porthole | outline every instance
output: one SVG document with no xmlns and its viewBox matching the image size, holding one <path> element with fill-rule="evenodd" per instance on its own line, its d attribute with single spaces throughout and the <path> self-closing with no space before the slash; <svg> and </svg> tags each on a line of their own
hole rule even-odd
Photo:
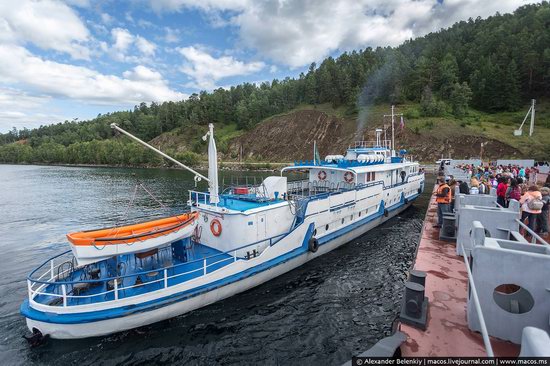
<svg viewBox="0 0 550 366">
<path fill-rule="evenodd" d="M 343 218 L 342 217 L 341 223 L 344 224 L 345 219 Z"/>
<path fill-rule="evenodd" d="M 534 300 L 529 291 L 515 284 L 501 284 L 494 289 L 493 294 L 493 298 L 496 304 L 502 309 L 513 314 L 521 314 L 529 312 L 534 307 Z"/>
<path fill-rule="evenodd" d="M 361 217 L 361 210 L 358 214 L 359 217 Z"/>
<path fill-rule="evenodd" d="M 325 230 L 328 231 L 329 229 L 329 225 L 328 223 L 325 227 Z"/>
<path fill-rule="evenodd" d="M 350 221 L 352 221 L 354 217 L 353 216 L 352 214 L 350 217 Z"/>
<path fill-rule="evenodd" d="M 314 229 L 313 234 L 313 236 L 316 236 L 317 232 L 317 229 Z"/>
</svg>

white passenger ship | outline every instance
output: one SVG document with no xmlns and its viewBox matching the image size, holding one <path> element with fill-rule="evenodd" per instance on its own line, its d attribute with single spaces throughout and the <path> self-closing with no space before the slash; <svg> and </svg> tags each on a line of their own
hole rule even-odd
<svg viewBox="0 0 550 366">
<path fill-rule="evenodd" d="M 299 161 L 283 169 L 280 176 L 269 176 L 258 186 L 234 186 L 219 192 L 217 173 L 217 159 L 212 124 L 210 130 L 208 178 L 192 171 L 209 182 L 209 192 L 190 191 L 189 198 L 190 211 L 198 213 L 194 226 L 193 235 L 145 252 L 128 253 L 81 265 L 70 250 L 49 260 L 28 275 L 28 299 L 23 302 L 20 310 L 32 331 L 60 339 L 81 338 L 105 335 L 150 324 L 180 315 L 250 289 L 291 270 L 358 237 L 406 209 L 424 189 L 424 175 L 417 162 L 410 161 L 403 153 L 397 154 L 392 147 L 392 141 L 381 140 L 381 130 L 377 130 L 377 140 L 372 144 L 358 142 L 343 155 L 330 155 L 323 160 Z M 301 172 L 307 178 L 299 181 L 287 181 L 286 173 Z M 113 127 L 150 147 L 118 127 Z"/>
</svg>

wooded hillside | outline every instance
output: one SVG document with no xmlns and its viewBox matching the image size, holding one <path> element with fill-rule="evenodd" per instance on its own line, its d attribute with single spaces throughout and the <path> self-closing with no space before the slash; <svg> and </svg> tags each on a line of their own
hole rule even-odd
<svg viewBox="0 0 550 366">
<path fill-rule="evenodd" d="M 464 118 L 472 107 L 483 112 L 516 111 L 532 98 L 540 99 L 550 97 L 550 3 L 544 2 L 519 8 L 512 14 L 497 14 L 486 19 L 471 19 L 457 23 L 451 27 L 407 42 L 396 48 L 369 48 L 342 54 L 336 58 L 329 57 L 319 65 L 311 64 L 308 71 L 297 78 L 288 78 L 258 85 L 246 83 L 234 87 L 195 94 L 185 101 L 146 104 L 142 103 L 131 111 L 113 112 L 85 122 L 68 121 L 35 129 L 13 130 L 0 136 L 0 162 L 82 163 L 125 164 L 161 164 L 159 159 L 124 139 L 114 137 L 109 125 L 114 122 L 143 139 L 149 141 L 166 132 L 180 129 L 205 130 L 204 126 L 211 122 L 223 125 L 235 125 L 240 130 L 250 130 L 265 118 L 291 110 L 302 104 L 317 104 L 330 103 L 333 107 L 343 109 L 346 115 L 353 116 L 361 109 L 377 103 L 419 103 L 418 114 L 429 117 L 451 114 L 458 118 Z M 201 153 L 205 147 L 199 141 L 191 149 L 196 153 Z M 197 157 L 190 153 L 184 157 L 192 160 Z"/>
</svg>

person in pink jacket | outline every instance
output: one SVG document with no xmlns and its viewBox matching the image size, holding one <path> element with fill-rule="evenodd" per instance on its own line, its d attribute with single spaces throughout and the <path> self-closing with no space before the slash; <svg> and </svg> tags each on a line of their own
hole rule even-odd
<svg viewBox="0 0 550 366">
<path fill-rule="evenodd" d="M 521 205 L 522 213 L 522 222 L 525 222 L 525 219 L 528 219 L 528 225 L 531 230 L 536 231 L 536 226 L 537 218 L 541 213 L 542 208 L 544 204 L 542 200 L 542 195 L 539 188 L 535 185 L 529 187 L 527 191 L 523 194 L 519 201 Z"/>
</svg>

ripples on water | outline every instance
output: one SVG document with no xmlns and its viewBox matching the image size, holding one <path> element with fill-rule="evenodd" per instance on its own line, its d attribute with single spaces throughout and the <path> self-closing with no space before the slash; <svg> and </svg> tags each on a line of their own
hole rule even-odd
<svg viewBox="0 0 550 366">
<path fill-rule="evenodd" d="M 407 211 L 361 237 L 301 267 L 249 291 L 174 319 L 143 328 L 106 337 L 71 341 L 51 341 L 36 349 L 30 349 L 20 336 L 28 331 L 18 309 L 21 301 L 27 296 L 25 278 L 28 272 L 51 256 L 69 249 L 63 236 L 69 231 L 107 226 L 123 219 L 134 185 L 140 180 L 167 208 L 163 209 L 142 191 L 128 214 L 130 221 L 173 214 L 185 209 L 187 190 L 193 188 L 192 176 L 182 171 L 151 169 L 78 168 L 0 165 L 0 248 L 3 258 L 0 268 L 0 350 L 1 364 L 110 365 L 120 364 L 135 365 L 195 364 L 339 365 L 391 333 L 392 323 L 398 313 L 406 272 L 412 264 L 421 229 L 428 198 L 426 193 Z"/>
</svg>

